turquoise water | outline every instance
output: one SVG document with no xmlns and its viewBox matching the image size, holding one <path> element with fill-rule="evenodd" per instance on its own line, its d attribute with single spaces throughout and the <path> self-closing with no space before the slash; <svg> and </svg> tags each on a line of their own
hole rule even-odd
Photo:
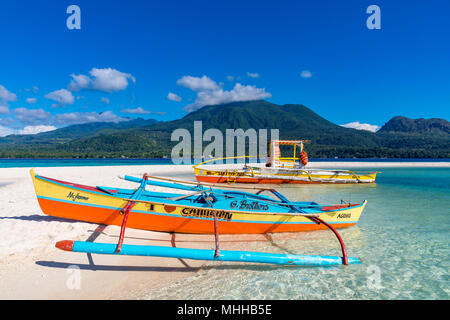
<svg viewBox="0 0 450 320">
<path fill-rule="evenodd" d="M 109 166 L 132 165 L 155 165 L 166 164 L 170 165 L 173 164 L 171 159 L 0 159 L 0 168 L 23 167 L 54 167 L 77 166 Z M 351 162 L 352 161 L 371 162 L 375 161 L 380 162 L 426 162 L 448 162 L 450 159 L 338 159 L 338 161 Z M 337 161 L 336 159 L 309 159 L 312 161 Z M 192 163 L 197 163 L 201 161 L 195 161 Z"/>
<path fill-rule="evenodd" d="M 350 200 L 357 202 L 367 199 L 368 204 L 357 226 L 341 231 L 349 255 L 360 257 L 364 264 L 324 268 L 285 267 L 251 264 L 211 263 L 191 277 L 162 288 L 152 289 L 145 297 L 149 299 L 357 299 L 450 299 L 449 277 L 450 257 L 449 241 L 450 229 L 450 168 L 377 168 L 383 173 L 378 176 L 376 185 L 317 185 L 291 186 L 278 188 L 292 200 L 313 200 L 330 203 Z M 286 252 L 302 254 L 327 254 L 340 255 L 340 250 L 337 241 L 329 230 L 281 236 L 274 235 L 274 246 L 267 242 L 249 242 L 244 245 L 246 249 L 273 252 Z"/>
<path fill-rule="evenodd" d="M 57 167 L 80 166 L 113 166 L 136 165 L 151 165 L 172 164 L 171 159 L 0 159 L 0 168 L 25 167 Z"/>
</svg>

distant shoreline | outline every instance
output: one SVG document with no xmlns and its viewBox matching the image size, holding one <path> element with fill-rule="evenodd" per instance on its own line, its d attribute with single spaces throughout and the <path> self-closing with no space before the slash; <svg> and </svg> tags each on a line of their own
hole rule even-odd
<svg viewBox="0 0 450 320">
<path fill-rule="evenodd" d="M 441 161 L 413 162 L 409 161 L 401 162 L 376 161 L 372 162 L 356 161 L 310 161 L 307 166 L 307 168 L 330 168 L 339 169 L 352 168 L 357 170 L 361 168 L 428 168 L 450 168 L 450 161 Z M 11 164 L 6 166 L 0 162 L 0 169 L 20 169 L 43 168 L 69 168 L 110 167 L 143 167 L 148 166 L 153 167 L 160 166 L 164 167 L 171 166 L 179 168 L 183 167 L 187 170 L 193 172 L 192 168 L 193 164 L 187 164 L 175 165 L 172 163 L 118 163 L 114 164 L 108 163 L 85 163 L 83 164 L 71 162 L 67 163 L 22 163 L 17 165 Z M 211 168 L 217 166 L 223 167 L 238 168 L 244 165 L 240 163 L 238 164 L 207 164 L 202 166 Z M 264 164 L 258 163 L 248 163 L 248 164 L 261 167 Z M 0 181 L 0 186 L 4 186 L 4 183 Z"/>
<path fill-rule="evenodd" d="M 171 158 L 1 158 L 0 156 L 0 161 L 18 161 L 25 160 L 23 161 L 42 160 L 50 160 L 85 161 L 115 161 L 113 160 L 122 161 L 171 161 Z M 450 158 L 338 158 L 340 157 L 332 158 L 316 158 L 308 157 L 312 161 L 376 161 L 426 161 L 450 161 Z"/>
<path fill-rule="evenodd" d="M 17 158 L 13 159 L 7 158 L 0 158 L 0 168 L 18 168 L 41 167 L 87 167 L 91 166 L 95 167 L 100 166 L 104 167 L 113 166 L 172 165 L 174 165 L 171 159 L 163 158 L 157 158 L 143 159 L 139 158 L 133 159 L 114 158 L 106 159 L 79 159 L 57 158 L 48 159 L 38 158 Z M 310 158 L 308 167 L 314 168 L 323 167 L 345 168 L 346 167 L 450 167 L 450 159 L 390 159 L 386 158 L 378 159 L 373 158 L 359 159 L 336 159 Z M 198 163 L 201 161 L 196 161 L 191 164 Z M 257 163 L 254 160 L 249 163 Z M 229 164 L 231 167 L 235 164 Z"/>
<path fill-rule="evenodd" d="M 409 161 L 401 162 L 379 162 L 381 161 L 373 162 L 363 162 L 359 161 L 351 162 L 341 162 L 337 161 L 335 162 L 311 162 L 309 165 L 310 168 L 318 168 L 320 167 L 327 168 L 384 168 L 395 167 L 399 168 L 424 167 L 428 168 L 439 167 L 446 168 L 450 167 L 450 161 L 442 162 L 444 161 L 426 162 L 413 162 Z"/>
</svg>

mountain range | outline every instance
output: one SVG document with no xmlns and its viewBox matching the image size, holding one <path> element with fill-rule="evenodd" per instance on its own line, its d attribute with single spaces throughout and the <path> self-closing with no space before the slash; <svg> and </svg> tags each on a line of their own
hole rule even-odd
<svg viewBox="0 0 450 320">
<path fill-rule="evenodd" d="M 308 139 L 312 142 L 306 147 L 310 157 L 331 158 L 335 157 L 346 158 L 450 158 L 450 123 L 443 119 L 410 119 L 398 116 L 391 119 L 375 133 L 367 131 L 341 127 L 323 118 L 304 105 L 294 104 L 278 105 L 262 100 L 260 101 L 238 102 L 204 107 L 177 120 L 161 122 L 151 119 L 137 119 L 115 123 L 107 123 L 103 122 L 74 125 L 48 132 L 31 135 L 11 135 L 0 139 L 0 158 L 11 157 L 42 157 L 46 158 L 61 157 L 117 157 L 148 158 L 170 156 L 172 147 L 178 142 L 170 142 L 171 133 L 176 129 L 185 128 L 193 135 L 194 121 L 202 121 L 202 131 L 212 128 L 220 129 L 224 134 L 226 129 L 279 129 L 281 139 Z"/>
</svg>

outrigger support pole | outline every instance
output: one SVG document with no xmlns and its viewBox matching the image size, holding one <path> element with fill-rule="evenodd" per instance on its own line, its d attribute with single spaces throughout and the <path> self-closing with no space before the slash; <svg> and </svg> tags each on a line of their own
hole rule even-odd
<svg viewBox="0 0 450 320">
<path fill-rule="evenodd" d="M 126 205 L 124 207 L 120 212 L 120 214 L 124 215 L 123 221 L 122 222 L 120 234 L 118 243 L 115 251 L 116 253 L 120 253 L 124 239 L 124 238 L 128 216 L 131 210 L 135 205 L 137 201 L 132 201 L 134 199 L 138 199 L 142 193 L 145 189 L 146 183 L 147 185 L 148 178 L 147 174 L 144 174 L 143 177 L 142 181 L 139 187 L 135 191 L 132 195 L 131 198 L 132 200 L 128 201 Z"/>
<path fill-rule="evenodd" d="M 337 237 L 340 244 L 343 256 L 343 263 L 344 265 L 348 265 L 348 258 L 345 245 L 340 235 L 336 229 L 329 224 L 323 220 L 317 217 L 305 216 L 314 222 L 318 224 L 322 224 L 329 228 L 336 236 Z M 274 189 L 270 189 L 271 192 L 276 196 L 283 202 L 288 203 L 290 202 L 287 198 Z M 294 205 L 289 206 L 294 210 L 298 212 L 302 212 Z"/>
<path fill-rule="evenodd" d="M 128 217 L 129 213 L 132 208 L 137 203 L 133 201 L 129 201 L 126 205 L 121 211 L 120 213 L 124 215 L 124 217 L 122 222 L 120 234 L 118 243 L 116 249 L 116 253 L 120 253 L 124 238 L 125 231 Z"/>
<path fill-rule="evenodd" d="M 215 242 L 215 255 L 214 253 L 215 258 L 218 258 L 220 255 L 219 238 L 218 225 L 217 216 L 215 211 L 213 211 L 214 220 L 214 224 Z"/>
<path fill-rule="evenodd" d="M 311 220 L 317 223 L 318 224 L 323 224 L 329 228 L 335 234 L 338 239 L 341 246 L 341 248 L 343 256 L 343 263 L 344 265 L 348 265 L 348 258 L 345 245 L 340 235 L 335 228 L 323 220 L 317 217 L 307 217 Z"/>
<path fill-rule="evenodd" d="M 214 257 L 217 258 L 220 256 L 219 238 L 218 223 L 216 212 L 217 211 L 213 210 L 214 224 L 215 245 L 215 250 Z M 202 192 L 202 196 L 206 203 L 207 202 L 209 206 L 210 207 L 212 208 L 212 204 L 207 195 L 206 192 Z"/>
</svg>

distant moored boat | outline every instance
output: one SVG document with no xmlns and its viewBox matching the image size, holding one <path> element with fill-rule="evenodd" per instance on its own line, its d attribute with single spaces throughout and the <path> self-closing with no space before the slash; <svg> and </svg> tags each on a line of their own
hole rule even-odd
<svg viewBox="0 0 450 320">
<path fill-rule="evenodd" d="M 308 160 L 308 156 L 304 149 L 304 143 L 310 141 L 306 140 L 272 140 L 270 143 L 270 154 L 265 166 L 251 165 L 245 163 L 243 167 L 236 169 L 232 169 L 229 167 L 217 167 L 205 166 L 207 163 L 222 160 L 245 158 L 245 157 L 224 158 L 208 160 L 194 166 L 195 177 L 198 181 L 212 183 L 233 183 L 266 184 L 311 184 L 334 183 L 338 184 L 353 183 L 374 183 L 376 178 L 377 172 L 358 172 L 347 170 L 321 169 L 315 169 L 307 168 Z M 293 146 L 293 157 L 281 157 L 280 145 L 288 145 Z M 299 157 L 296 156 L 297 148 L 299 149 Z"/>
</svg>

